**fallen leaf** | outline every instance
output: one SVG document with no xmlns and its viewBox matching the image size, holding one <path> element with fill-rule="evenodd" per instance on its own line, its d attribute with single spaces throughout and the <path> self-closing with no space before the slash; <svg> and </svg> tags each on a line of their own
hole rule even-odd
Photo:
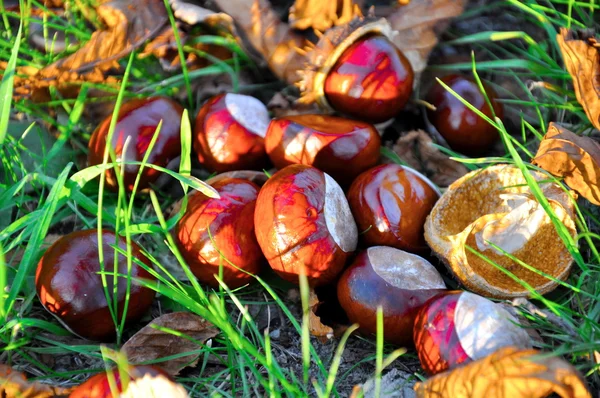
<svg viewBox="0 0 600 398">
<path fill-rule="evenodd" d="M 187 398 L 189 396 L 185 388 L 181 385 L 160 374 L 156 375 L 145 374 L 144 376 L 130 381 L 128 385 L 127 390 L 119 395 L 120 398 L 160 397 L 179 398 Z"/>
<path fill-rule="evenodd" d="M 520 350 L 514 347 L 506 347 L 484 358 L 453 370 L 439 374 L 422 383 L 416 383 L 415 390 L 420 398 L 433 397 L 451 397 L 455 398 L 468 397 L 479 397 L 494 398 L 517 397 L 543 398 L 549 396 L 553 393 L 565 398 L 592 398 L 583 380 L 574 367 L 562 359 L 554 357 L 539 357 L 541 352 L 533 349 L 527 350 Z"/>
<path fill-rule="evenodd" d="M 138 364 L 144 362 L 157 360 L 167 357 L 200 349 L 198 342 L 204 343 L 219 334 L 219 330 L 207 321 L 197 315 L 186 312 L 176 312 L 163 315 L 155 319 L 129 339 L 122 347 L 122 352 L 126 354 L 130 364 Z M 196 365 L 200 354 L 192 354 L 186 356 L 170 359 L 157 364 L 170 375 L 177 375 L 183 368 Z M 194 341 L 157 329 L 153 326 L 174 330 L 182 335 L 190 338 Z"/>
<path fill-rule="evenodd" d="M 45 398 L 61 396 L 67 396 L 70 390 L 51 386 L 37 382 L 29 382 L 24 374 L 13 369 L 6 365 L 0 364 L 0 397 L 13 398 Z"/>
<path fill-rule="evenodd" d="M 419 171 L 428 177 L 437 185 L 441 187 L 446 187 L 459 178 L 468 173 L 468 169 L 459 162 L 452 160 L 433 145 L 433 141 L 425 131 L 421 130 L 414 130 L 400 137 L 393 146 L 392 150 L 404 161 L 411 167 Z"/>
<path fill-rule="evenodd" d="M 537 153 L 532 163 L 546 170 L 556 176 L 563 177 L 566 184 L 595 205 L 600 205 L 600 142 L 592 138 L 578 135 L 555 123 L 550 123 L 547 133 L 541 142 Z"/>
<path fill-rule="evenodd" d="M 317 337 L 323 344 L 334 337 L 334 330 L 330 327 L 322 323 L 320 317 L 316 315 L 319 305 L 321 304 L 314 290 L 310 288 L 309 299 L 309 330 L 311 335 Z"/>
<path fill-rule="evenodd" d="M 327 1 L 319 0 L 296 0 L 294 4 L 290 9 L 289 20 L 293 28 L 303 30 L 311 28 L 320 31 L 324 31 L 334 25 L 339 25 L 347 23 L 354 18 L 356 9 L 360 10 L 360 5 L 351 0 L 331 0 Z"/>
<path fill-rule="evenodd" d="M 429 55 L 438 42 L 438 37 L 446 28 L 452 19 L 462 14 L 468 0 L 411 0 L 408 4 L 400 7 L 386 18 L 397 33 L 393 41 L 409 60 L 415 73 L 415 85 L 419 81 L 418 76 L 427 66 Z"/>
<path fill-rule="evenodd" d="M 394 368 L 381 377 L 380 392 L 380 396 L 390 398 L 411 398 L 416 397 L 415 391 L 412 389 L 415 383 L 413 374 Z M 373 376 L 363 384 L 354 387 L 350 398 L 357 398 L 361 396 L 365 398 L 376 398 L 375 389 L 375 379 Z"/>
<path fill-rule="evenodd" d="M 600 129 L 600 79 L 597 78 L 600 74 L 600 43 L 594 36 L 595 32 L 591 29 L 581 30 L 569 30 L 565 28 L 561 28 L 560 32 L 557 36 L 557 41 L 561 50 L 566 68 L 573 79 L 575 93 L 579 103 L 580 103 L 589 119 L 596 129 Z"/>
</svg>

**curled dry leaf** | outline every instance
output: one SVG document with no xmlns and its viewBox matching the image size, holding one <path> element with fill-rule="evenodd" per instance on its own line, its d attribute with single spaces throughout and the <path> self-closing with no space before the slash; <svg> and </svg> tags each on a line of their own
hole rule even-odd
<svg viewBox="0 0 600 398">
<path fill-rule="evenodd" d="M 393 146 L 392 150 L 404 161 L 411 167 L 419 171 L 428 177 L 437 185 L 441 187 L 446 187 L 461 177 L 468 173 L 468 169 L 460 163 L 451 159 L 434 146 L 432 139 L 424 130 L 415 130 L 401 136 Z"/>
<path fill-rule="evenodd" d="M 170 356 L 185 353 L 199 349 L 197 342 L 203 343 L 219 334 L 219 330 L 207 321 L 197 315 L 186 312 L 177 312 L 163 315 L 155 319 L 129 339 L 122 347 L 122 352 L 126 354 L 130 363 L 134 364 L 161 359 Z M 192 354 L 157 363 L 161 368 L 171 375 L 177 375 L 179 371 L 188 366 L 196 366 L 199 354 Z M 156 327 L 171 329 L 196 341 L 195 342 L 155 328 Z"/>
<path fill-rule="evenodd" d="M 562 359 L 558 358 L 538 357 L 542 353 L 534 349 L 526 350 L 520 350 L 514 347 L 507 347 L 477 361 L 451 371 L 442 373 L 431 378 L 425 382 L 416 384 L 415 389 L 419 398 L 447 397 L 482 397 L 491 398 L 520 397 L 541 398 L 550 396 L 554 393 L 563 398 L 592 398 L 583 380 L 574 367 Z"/>
<path fill-rule="evenodd" d="M 309 330 L 311 335 L 317 337 L 323 344 L 334 337 L 334 330 L 329 326 L 322 324 L 320 317 L 316 313 L 320 304 L 321 304 L 314 290 L 310 288 L 309 303 Z"/>
<path fill-rule="evenodd" d="M 595 205 L 600 205 L 600 142 L 592 138 L 578 135 L 555 123 L 550 123 L 547 133 L 541 142 L 537 153 L 532 163 L 546 170 L 555 176 L 564 177 L 565 183 Z"/>
<path fill-rule="evenodd" d="M 318 0 L 296 0 L 294 4 L 290 9 L 289 20 L 293 28 L 302 30 L 311 28 L 319 31 L 323 31 L 334 25 L 339 25 L 347 23 L 356 15 L 356 8 L 360 9 L 360 5 L 363 1 L 354 3 L 353 0 L 332 0 L 328 1 Z"/>
<path fill-rule="evenodd" d="M 9 398 L 13 397 L 26 398 L 47 398 L 51 397 L 64 396 L 68 395 L 69 390 L 58 387 L 54 387 L 37 382 L 30 382 L 23 373 L 14 370 L 10 367 L 6 365 L 0 364 L 0 397 L 5 397 Z"/>
<path fill-rule="evenodd" d="M 600 129 L 600 79 L 598 79 L 600 72 L 600 43 L 594 35 L 595 33 L 592 29 L 580 30 L 569 30 L 565 28 L 561 28 L 560 32 L 557 36 L 557 41 L 562 53 L 564 62 L 567 69 L 573 80 L 576 97 L 586 113 L 590 121 L 596 129 Z"/>
</svg>

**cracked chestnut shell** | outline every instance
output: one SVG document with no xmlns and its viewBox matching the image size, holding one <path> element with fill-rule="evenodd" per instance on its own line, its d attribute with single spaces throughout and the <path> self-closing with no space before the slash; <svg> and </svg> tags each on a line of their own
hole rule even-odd
<svg viewBox="0 0 600 398">
<path fill-rule="evenodd" d="M 352 184 L 348 192 L 348 200 L 361 235 L 362 241 L 368 246 L 389 246 L 412 252 L 419 252 L 428 249 L 424 238 L 424 225 L 427 217 L 440 195 L 435 185 L 424 176 L 412 169 L 395 164 L 385 164 L 370 169 L 358 176 Z"/>
<path fill-rule="evenodd" d="M 343 52 L 325 78 L 324 89 L 324 94 L 331 107 L 338 111 L 363 120 L 367 120 L 375 123 L 385 121 L 395 116 L 405 105 L 412 94 L 414 74 L 411 66 L 408 60 L 400 50 L 384 35 L 372 34 L 359 39 L 351 45 Z"/>
<path fill-rule="evenodd" d="M 232 289 L 253 281 L 253 277 L 241 270 L 254 274 L 259 274 L 264 260 L 261 250 L 257 242 L 254 229 L 254 214 L 257 197 L 260 188 L 252 182 L 237 178 L 224 178 L 210 184 L 219 194 L 221 198 L 210 198 L 200 193 L 194 193 L 190 198 L 186 212 L 176 226 L 175 237 L 178 248 L 196 277 L 203 282 L 213 287 L 220 286 L 214 276 L 219 274 L 221 263 L 223 270 L 222 280 Z M 235 264 L 240 270 L 229 263 Z"/>
<path fill-rule="evenodd" d="M 267 168 L 268 160 L 265 150 L 264 138 L 270 120 L 267 109 L 258 99 L 245 95 L 228 93 L 215 96 L 208 100 L 201 108 L 196 118 L 193 137 L 193 146 L 202 165 L 212 172 L 222 172 L 245 169 L 260 170 Z"/>
<path fill-rule="evenodd" d="M 428 94 L 427 101 L 437 108 L 435 110 L 427 109 L 428 118 L 431 123 L 438 131 L 452 149 L 467 155 L 475 156 L 484 154 L 499 138 L 499 133 L 495 128 L 467 107 L 457 98 L 440 84 L 436 82 Z M 503 107 L 497 100 L 497 95 L 491 87 L 484 85 L 485 90 L 492 105 L 491 109 L 476 82 L 469 78 L 459 75 L 449 75 L 440 79 L 460 96 L 488 117 L 493 120 L 494 114 L 502 120 L 503 114 Z"/>
<path fill-rule="evenodd" d="M 255 224 L 257 240 L 272 269 L 284 279 L 298 284 L 298 277 L 303 271 L 312 286 L 322 285 L 333 281 L 342 270 L 348 258 L 356 248 L 358 236 L 357 229 L 342 189 L 332 177 L 313 167 L 302 165 L 290 165 L 273 175 L 260 190 L 257 201 L 255 213 Z"/>
<path fill-rule="evenodd" d="M 107 341 L 115 337 L 115 326 L 109 310 L 104 290 L 98 254 L 98 244 L 97 229 L 73 232 L 60 238 L 47 250 L 38 264 L 35 280 L 37 294 L 43 306 L 75 334 L 91 340 Z M 154 290 L 143 287 L 132 281 L 125 322 L 131 322 L 140 318 L 149 308 L 155 296 Z M 110 246 L 116 243 L 121 250 L 126 251 L 127 245 L 124 237 L 115 238 L 114 232 L 103 230 L 102 241 L 105 271 L 112 273 L 114 269 L 114 249 Z M 118 320 L 122 317 L 127 287 L 126 277 L 119 277 L 117 282 Z M 151 280 L 155 279 L 148 271 L 133 262 L 131 268 L 131 278 Z M 135 242 L 131 242 L 131 248 L 133 257 L 150 267 L 152 265 Z M 122 275 L 127 275 L 128 270 L 126 257 L 118 253 L 117 271 Z M 106 275 L 107 288 L 112 300 L 113 285 L 113 275 Z"/>
<path fill-rule="evenodd" d="M 125 158 L 125 161 L 142 161 L 160 121 L 163 121 L 162 126 L 147 163 L 163 167 L 167 166 L 170 161 L 180 156 L 181 150 L 180 128 L 183 109 L 179 104 L 169 98 L 161 97 L 151 97 L 151 98 L 131 100 L 122 105 L 119 111 L 111 144 L 118 158 Z M 112 118 L 112 115 L 104 119 L 91 136 L 88 147 L 88 162 L 89 166 L 102 164 L 106 145 L 106 140 Z M 138 189 L 145 189 L 160 176 L 160 171 L 146 167 L 142 172 Z M 131 191 L 139 170 L 139 165 L 126 165 L 124 172 L 124 182 L 126 190 Z M 114 171 L 110 169 L 106 174 L 106 183 L 111 189 L 116 190 L 118 186 Z M 126 139 L 130 140 L 126 146 Z"/>
<path fill-rule="evenodd" d="M 384 335 L 384 340 L 400 345 L 412 345 L 413 323 L 418 311 L 425 302 L 446 289 L 443 279 L 436 269 L 427 261 L 419 256 L 390 247 L 376 246 L 362 251 L 340 277 L 337 286 L 338 300 L 352 323 L 359 323 L 362 333 L 377 334 L 377 307 L 382 306 Z"/>
<path fill-rule="evenodd" d="M 379 135 L 375 127 L 369 123 L 343 118 L 325 115 L 311 114 L 289 116 L 273 119 L 270 124 L 265 139 L 266 150 L 274 165 L 280 169 L 291 164 L 303 164 L 313 166 L 327 173 L 343 186 L 348 186 L 358 174 L 376 165 L 378 161 L 381 142 Z"/>
<path fill-rule="evenodd" d="M 142 378 L 147 375 L 153 377 L 162 376 L 170 380 L 172 378 L 163 370 L 155 366 L 147 365 L 141 365 L 137 366 L 130 366 L 127 370 L 127 374 L 128 378 L 125 383 L 121 378 L 121 372 L 117 369 L 113 368 L 105 372 L 101 372 L 93 376 L 73 390 L 68 398 L 113 398 L 114 396 L 111 390 L 108 373 L 110 373 L 115 382 L 116 392 L 121 393 L 127 391 L 128 383 L 134 380 Z"/>
<path fill-rule="evenodd" d="M 469 292 L 454 291 L 441 294 L 427 302 L 419 311 L 414 326 L 414 341 L 421 364 L 424 370 L 431 375 L 436 374 L 485 357 L 504 347 L 513 346 L 521 348 L 531 348 L 531 339 L 525 329 L 518 325 L 518 319 L 500 305 L 485 298 Z"/>
</svg>

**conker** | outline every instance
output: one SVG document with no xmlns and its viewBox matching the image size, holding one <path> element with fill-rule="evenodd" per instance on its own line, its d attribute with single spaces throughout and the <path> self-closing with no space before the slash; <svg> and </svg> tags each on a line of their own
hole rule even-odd
<svg viewBox="0 0 600 398">
<path fill-rule="evenodd" d="M 162 126 L 147 163 L 163 167 L 167 166 L 170 161 L 180 156 L 181 150 L 180 128 L 183 109 L 179 104 L 169 98 L 159 97 L 132 100 L 122 105 L 118 114 L 111 145 L 117 157 L 129 161 L 142 161 L 156 131 L 158 124 L 162 119 Z M 98 127 L 91 136 L 89 143 L 88 165 L 97 165 L 102 164 L 106 145 L 106 141 L 112 116 L 108 116 Z M 146 188 L 160 176 L 160 172 L 146 166 L 142 172 L 138 188 L 142 189 Z M 126 165 L 124 172 L 124 182 L 126 190 L 131 191 L 138 173 L 140 165 Z M 110 170 L 106 175 L 106 184 L 114 191 L 118 186 L 114 170 Z M 125 148 L 125 142 L 129 138 L 129 142 Z M 127 153 L 123 153 L 124 148 Z"/>
<path fill-rule="evenodd" d="M 131 366 L 127 370 L 128 379 L 124 382 L 121 379 L 121 372 L 117 369 L 113 369 L 96 374 L 74 389 L 69 396 L 69 398 L 113 398 L 114 396 L 111 390 L 108 373 L 109 372 L 114 379 L 116 390 L 115 392 L 122 393 L 126 391 L 129 383 L 134 380 L 142 378 L 147 375 L 153 377 L 162 376 L 170 380 L 172 379 L 166 372 L 155 366 L 143 365 Z"/>
<path fill-rule="evenodd" d="M 435 185 L 424 176 L 412 169 L 395 164 L 385 164 L 373 168 L 364 172 L 355 179 L 348 192 L 348 200 L 363 241 L 368 246 L 374 246 L 378 245 L 389 246 L 412 252 L 421 252 L 427 248 L 424 238 L 424 224 L 427 217 L 440 195 Z"/>
<path fill-rule="evenodd" d="M 376 123 L 385 121 L 393 117 L 404 107 L 412 93 L 414 74 L 409 61 L 399 49 L 385 36 L 375 34 L 365 36 L 352 44 L 343 52 L 327 75 L 324 86 L 324 93 L 328 102 L 335 110 L 358 118 Z"/>
<path fill-rule="evenodd" d="M 375 335 L 377 328 L 377 308 L 382 306 L 383 316 L 384 340 L 400 345 L 412 345 L 413 325 L 418 309 L 428 300 L 446 289 L 443 279 L 436 269 L 426 260 L 416 255 L 393 248 L 382 246 L 375 246 L 360 252 L 354 261 L 342 274 L 337 285 L 338 300 L 352 323 L 358 323 L 362 332 Z"/>
<path fill-rule="evenodd" d="M 358 174 L 376 165 L 379 159 L 380 143 L 380 137 L 375 127 L 369 123 L 332 116 L 311 114 L 287 116 L 272 120 L 267 131 L 265 142 L 266 150 L 275 167 L 280 169 L 291 164 L 302 164 L 314 166 L 330 175 L 339 183 L 344 186 L 348 186 Z"/>
<path fill-rule="evenodd" d="M 201 164 L 212 172 L 220 172 L 244 169 L 263 170 L 268 164 L 268 158 L 265 151 L 264 138 L 270 120 L 267 109 L 259 100 L 250 96 L 229 93 L 215 96 L 208 100 L 202 107 L 196 117 L 193 140 L 193 145 Z"/>
<path fill-rule="evenodd" d="M 310 284 L 316 286 L 332 282 L 343 268 L 349 256 L 356 248 L 358 236 L 357 229 L 342 189 L 332 177 L 313 167 L 302 165 L 289 165 L 273 175 L 265 184 L 259 193 L 255 213 L 255 223 L 257 240 L 270 265 L 282 278 L 294 283 L 298 283 L 298 276 L 304 271 Z"/>
<path fill-rule="evenodd" d="M 210 198 L 200 193 L 193 194 L 190 198 L 186 212 L 176 226 L 175 240 L 182 255 L 186 260 L 195 276 L 201 281 L 213 287 L 220 286 L 214 276 L 219 274 L 221 264 L 223 269 L 222 281 L 233 289 L 252 281 L 252 276 L 242 271 L 242 269 L 252 274 L 259 274 L 264 258 L 257 242 L 254 229 L 254 213 L 259 187 L 250 181 L 236 178 L 224 178 L 210 184 L 219 194 L 221 198 Z M 229 262 L 234 264 L 241 269 L 232 266 Z"/>
<path fill-rule="evenodd" d="M 440 84 L 436 82 L 427 96 L 427 101 L 435 106 L 435 110 L 428 109 L 427 114 L 429 120 L 446 141 L 451 148 L 464 154 L 474 156 L 484 154 L 499 138 L 499 133 L 495 128 L 462 103 L 458 98 L 448 91 Z M 503 107 L 497 100 L 497 95 L 492 88 L 484 84 L 485 91 L 493 108 L 493 112 L 486 101 L 476 82 L 469 78 L 459 75 L 450 75 L 440 79 L 451 89 L 481 112 L 493 120 L 494 115 L 503 118 Z"/>
<path fill-rule="evenodd" d="M 109 340 L 115 336 L 115 326 L 109 310 L 104 290 L 98 253 L 98 242 L 97 229 L 73 232 L 60 238 L 47 250 L 38 264 L 35 280 L 37 293 L 43 306 L 75 334 L 88 339 L 104 341 Z M 137 285 L 132 280 L 126 316 L 126 322 L 136 321 L 148 310 L 155 296 L 154 290 Z M 116 238 L 113 232 L 104 230 L 101 235 L 105 268 L 103 272 L 112 273 L 114 269 L 114 250 L 111 246 L 117 244 L 120 249 L 127 250 L 126 240 L 122 237 Z M 128 281 L 122 276 L 117 281 L 118 319 L 122 318 Z M 148 271 L 133 262 L 131 268 L 131 278 L 152 280 L 156 279 Z M 131 247 L 133 257 L 147 265 L 151 264 L 138 245 L 132 242 Z M 118 253 L 117 269 L 120 276 L 128 273 L 127 259 L 124 255 Z M 106 273 L 107 290 L 113 298 L 113 276 Z"/>
<path fill-rule="evenodd" d="M 414 327 L 414 341 L 421 364 L 424 370 L 431 375 L 436 374 L 463 364 L 486 357 L 502 347 L 513 346 L 524 348 L 531 348 L 531 340 L 526 330 L 518 325 L 518 320 L 500 305 L 485 298 L 469 292 L 455 291 L 442 294 L 432 299 L 423 306 L 418 313 Z"/>
</svg>

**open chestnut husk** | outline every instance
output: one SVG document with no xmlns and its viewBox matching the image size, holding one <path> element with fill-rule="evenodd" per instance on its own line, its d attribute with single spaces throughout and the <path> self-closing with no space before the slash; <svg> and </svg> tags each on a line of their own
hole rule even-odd
<svg viewBox="0 0 600 398">
<path fill-rule="evenodd" d="M 339 302 L 352 323 L 358 323 L 362 332 L 374 335 L 377 331 L 377 308 L 382 306 L 384 335 L 384 340 L 400 345 L 412 345 L 413 325 L 417 312 L 426 301 L 446 290 L 443 279 L 433 265 L 419 256 L 390 247 L 376 246 L 360 252 L 354 261 L 342 274 L 337 285 L 337 293 Z"/>
<path fill-rule="evenodd" d="M 540 294 L 548 293 L 558 286 L 558 282 L 525 267 L 522 262 L 559 280 L 565 280 L 568 276 L 573 262 L 573 258 L 542 205 L 535 199 L 520 169 L 513 165 L 500 164 L 471 172 L 451 184 L 432 210 L 425 224 L 425 239 L 434 252 L 461 283 L 470 290 L 487 297 L 500 298 L 526 297 L 531 294 L 528 285 Z M 574 239 L 576 234 L 574 206 L 568 194 L 557 184 L 547 181 L 548 177 L 544 174 L 536 171 L 527 171 L 537 182 L 550 207 L 558 220 Z M 519 260 L 512 260 L 506 253 Z M 505 271 L 515 276 L 516 280 Z"/>
<path fill-rule="evenodd" d="M 219 194 L 220 198 L 210 198 L 200 193 L 194 193 L 190 198 L 186 212 L 176 226 L 174 234 L 176 243 L 182 255 L 189 265 L 191 270 L 199 280 L 213 287 L 220 286 L 214 275 L 219 275 L 222 266 L 222 281 L 231 288 L 236 288 L 252 281 L 252 275 L 259 273 L 264 261 L 262 253 L 255 236 L 254 215 L 259 188 L 256 184 L 246 180 L 235 178 L 224 178 L 210 184 Z"/>
<path fill-rule="evenodd" d="M 355 223 L 342 189 L 333 178 L 316 168 L 304 165 L 290 165 L 273 175 L 260 190 L 256 204 L 255 217 L 256 236 L 259 244 L 272 269 L 284 279 L 297 284 L 300 273 L 304 273 L 312 286 L 324 285 L 333 281 L 343 268 L 347 260 L 357 246 L 358 234 Z"/>
<path fill-rule="evenodd" d="M 358 16 L 347 24 L 328 29 L 313 49 L 308 49 L 309 64 L 305 70 L 301 72 L 302 79 L 299 85 L 303 95 L 300 101 L 306 103 L 316 102 L 323 109 L 332 110 L 375 123 L 382 122 L 394 117 L 404 106 L 411 96 L 414 82 L 414 74 L 411 64 L 401 51 L 392 42 L 394 32 L 386 20 L 369 15 L 365 17 Z"/>
<path fill-rule="evenodd" d="M 181 147 L 180 128 L 183 109 L 177 102 L 165 97 L 152 97 L 143 99 L 137 99 L 126 102 L 121 107 L 118 114 L 111 145 L 117 157 L 126 161 L 142 161 L 148 149 L 160 121 L 162 120 L 162 126 L 152 150 L 146 163 L 165 167 L 174 159 L 181 155 Z M 112 116 L 108 116 L 96 129 L 91 136 L 88 147 L 88 162 L 89 166 L 102 164 Z M 124 165 L 124 182 L 126 190 L 132 191 L 140 166 L 136 165 Z M 160 176 L 160 171 L 147 167 L 142 172 L 138 188 L 142 189 L 146 188 Z M 106 172 L 106 183 L 111 189 L 116 190 L 118 185 L 114 169 Z"/>
<path fill-rule="evenodd" d="M 421 364 L 424 370 L 431 375 L 436 374 L 485 357 L 504 347 L 513 346 L 521 348 L 531 348 L 531 339 L 527 331 L 518 324 L 518 319 L 500 305 L 480 296 L 469 292 L 454 291 L 438 295 L 426 303 L 419 311 L 414 324 L 414 341 Z"/>
<path fill-rule="evenodd" d="M 115 326 L 106 299 L 98 253 L 98 240 L 97 229 L 73 232 L 60 238 L 46 251 L 38 264 L 35 278 L 36 290 L 42 305 L 66 327 L 77 335 L 92 340 L 107 341 L 115 336 Z M 104 268 L 107 290 L 112 300 L 114 287 L 113 276 L 115 251 L 111 245 L 116 245 L 125 252 L 128 246 L 124 237 L 116 237 L 113 232 L 105 230 L 102 233 L 102 246 L 105 268 Z M 155 291 L 138 285 L 132 281 L 130 287 L 126 318 L 127 323 L 137 320 L 148 310 L 155 296 Z M 120 275 L 117 282 L 118 320 L 122 318 L 127 291 L 127 279 Z M 155 279 L 148 271 L 132 261 L 130 278 L 151 280 Z M 150 267 L 150 262 L 137 244 L 131 242 L 132 257 Z M 128 275 L 128 266 L 126 257 L 118 253 L 117 272 L 121 275 Z"/>
<path fill-rule="evenodd" d="M 358 174 L 378 164 L 381 140 L 375 127 L 369 123 L 331 116 L 310 114 L 288 116 L 274 119 L 270 123 L 265 140 L 266 151 L 274 165 L 279 169 L 292 164 L 303 164 L 313 166 L 327 173 L 343 186 L 349 185 Z"/>
<path fill-rule="evenodd" d="M 426 218 L 440 196 L 439 191 L 429 179 L 411 168 L 394 164 L 385 164 L 373 168 L 364 172 L 356 178 L 350 187 L 347 195 L 349 204 L 361 234 L 360 238 L 368 246 L 389 246 L 412 252 L 421 252 L 427 249 L 423 234 Z"/>
<path fill-rule="evenodd" d="M 427 109 L 428 119 L 452 149 L 467 155 L 476 156 L 484 154 L 499 138 L 499 133 L 494 127 L 470 109 L 437 81 L 430 90 L 426 100 L 437 109 Z M 498 101 L 496 92 L 490 87 L 484 84 L 484 88 L 492 107 L 490 107 L 475 81 L 464 76 L 458 75 L 449 75 L 440 79 L 460 96 L 493 121 L 494 116 L 503 118 L 503 105 Z"/>
<path fill-rule="evenodd" d="M 209 99 L 201 108 L 196 118 L 193 136 L 193 146 L 198 156 L 199 162 L 211 172 L 221 172 L 245 169 L 261 170 L 267 167 L 268 161 L 264 145 L 264 139 L 270 120 L 266 106 L 257 99 L 247 95 L 227 93 L 218 95 Z"/>
</svg>

